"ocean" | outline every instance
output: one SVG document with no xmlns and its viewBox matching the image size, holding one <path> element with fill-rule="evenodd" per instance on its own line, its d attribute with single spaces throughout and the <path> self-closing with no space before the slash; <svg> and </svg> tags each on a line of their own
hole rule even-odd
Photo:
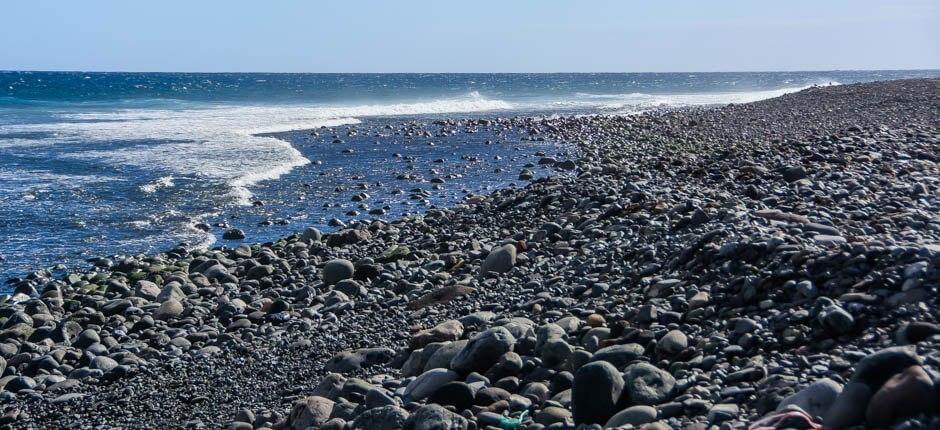
<svg viewBox="0 0 940 430">
<path fill-rule="evenodd" d="M 330 232 L 330 220 L 393 218 L 460 201 L 469 194 L 486 193 L 500 187 L 525 186 L 518 173 L 544 155 L 562 159 L 577 157 L 577 149 L 569 144 L 468 125 L 444 127 L 433 122 L 443 119 L 630 113 L 654 108 L 741 103 L 764 99 L 816 85 L 835 85 L 877 80 L 940 76 L 940 71 L 833 71 L 827 72 L 585 74 L 344 74 L 0 72 L 0 279 L 25 276 L 38 269 L 60 270 L 89 268 L 92 257 L 159 252 L 180 245 L 191 247 L 233 246 L 239 243 L 221 238 L 227 226 L 245 230 L 248 242 L 266 242 L 313 225 Z M 535 166 L 537 176 L 550 173 Z"/>
</svg>

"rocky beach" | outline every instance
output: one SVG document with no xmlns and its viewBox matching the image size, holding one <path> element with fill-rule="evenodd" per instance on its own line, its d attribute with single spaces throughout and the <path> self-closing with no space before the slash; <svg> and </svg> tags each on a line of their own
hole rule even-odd
<svg viewBox="0 0 940 430">
<path fill-rule="evenodd" d="M 940 424 L 940 79 L 915 79 L 812 88 L 755 103 L 651 111 L 628 115 L 452 119 L 407 126 L 433 136 L 475 130 L 573 145 L 577 155 L 564 159 L 533 151 L 518 178 L 528 184 L 462 198 L 457 204 L 394 220 L 369 212 L 329 233 L 310 228 L 273 242 L 207 250 L 173 249 L 161 254 L 102 258 L 96 270 L 56 276 L 40 271 L 15 282 L 0 311 L 0 425 L 10 428 L 455 429 L 680 428 L 690 429 L 867 428 L 929 429 Z"/>
</svg>

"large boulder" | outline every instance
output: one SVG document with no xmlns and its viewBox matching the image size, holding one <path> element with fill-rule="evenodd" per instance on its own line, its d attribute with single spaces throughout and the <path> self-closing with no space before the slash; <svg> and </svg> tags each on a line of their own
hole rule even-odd
<svg viewBox="0 0 940 430">
<path fill-rule="evenodd" d="M 593 423 L 602 424 L 607 422 L 617 410 L 616 406 L 624 386 L 624 381 L 620 372 L 611 364 L 605 361 L 597 361 L 582 366 L 574 376 L 571 398 L 575 424 L 589 424 Z"/>
</svg>

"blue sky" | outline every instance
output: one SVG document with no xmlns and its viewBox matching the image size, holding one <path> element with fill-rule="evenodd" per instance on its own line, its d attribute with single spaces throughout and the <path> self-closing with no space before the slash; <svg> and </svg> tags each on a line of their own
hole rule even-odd
<svg viewBox="0 0 940 430">
<path fill-rule="evenodd" d="M 928 0 L 646 1 L 526 1 L 522 0 L 428 1 L 281 1 L 199 0 L 179 1 L 32 0 L 4 2 L 0 16 L 0 70 L 348 72 L 608 72 L 881 69 L 940 68 L 940 1 Z"/>
</svg>

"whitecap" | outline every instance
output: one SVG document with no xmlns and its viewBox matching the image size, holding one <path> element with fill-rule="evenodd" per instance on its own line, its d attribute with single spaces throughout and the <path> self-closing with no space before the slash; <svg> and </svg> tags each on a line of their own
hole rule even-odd
<svg viewBox="0 0 940 430">
<path fill-rule="evenodd" d="M 139 188 L 142 192 L 147 193 L 152 193 L 162 188 L 169 188 L 175 186 L 174 179 L 172 176 L 164 176 L 146 184 L 140 186 Z"/>
<path fill-rule="evenodd" d="M 162 176 L 158 181 L 141 186 L 142 192 L 152 192 L 173 183 L 165 178 L 177 176 L 204 178 L 227 184 L 231 189 L 229 197 L 239 204 L 249 204 L 251 195 L 247 188 L 261 181 L 275 179 L 310 161 L 287 142 L 261 134 L 360 123 L 357 117 L 472 112 L 477 112 L 513 108 L 503 100 L 490 100 L 475 92 L 461 97 L 406 103 L 374 104 L 344 106 L 296 105 L 220 105 L 165 109 L 122 109 L 56 113 L 61 122 L 34 124 L 0 125 L 0 133 L 47 132 L 53 137 L 41 140 L 29 139 L 0 139 L 0 146 L 63 145 L 59 157 L 86 160 L 120 166 L 131 166 Z M 110 143 L 117 142 L 148 143 L 127 145 L 116 148 L 88 149 L 88 143 Z M 84 149 L 71 151 L 67 148 L 69 143 L 82 145 Z"/>
</svg>

